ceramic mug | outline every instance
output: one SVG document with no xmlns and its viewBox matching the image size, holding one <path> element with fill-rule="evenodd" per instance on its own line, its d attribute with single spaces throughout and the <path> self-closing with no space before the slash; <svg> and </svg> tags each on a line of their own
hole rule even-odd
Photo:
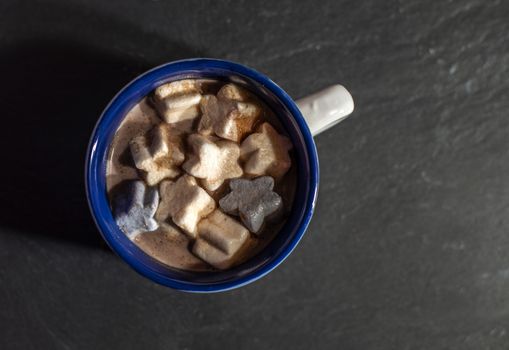
<svg viewBox="0 0 509 350">
<path fill-rule="evenodd" d="M 287 93 L 266 76 L 246 66 L 229 61 L 213 59 L 189 59 L 164 64 L 145 73 L 133 80 L 116 95 L 106 108 L 97 123 L 91 137 L 87 153 L 85 174 L 86 180 L 86 192 L 91 213 L 102 236 L 113 251 L 139 273 L 160 284 L 179 290 L 194 292 L 218 292 L 240 287 L 261 278 L 275 268 L 293 251 L 305 232 L 312 216 L 317 196 L 319 177 L 318 158 L 313 136 L 339 122 L 353 111 L 353 99 L 345 88 L 338 84 L 295 102 Z M 180 270 L 166 266 L 146 254 L 131 241 L 118 227 L 110 209 L 106 188 L 106 167 L 109 147 L 116 131 L 128 111 L 142 99 L 157 87 L 167 82 L 190 78 L 211 78 L 238 84 L 255 94 L 273 110 L 293 142 L 297 173 L 297 189 L 291 213 L 285 225 L 272 241 L 258 254 L 244 263 L 224 271 L 200 272 Z"/>
</svg>

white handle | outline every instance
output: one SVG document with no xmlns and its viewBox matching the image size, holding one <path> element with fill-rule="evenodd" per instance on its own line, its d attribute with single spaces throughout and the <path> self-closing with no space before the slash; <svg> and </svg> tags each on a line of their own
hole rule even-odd
<svg viewBox="0 0 509 350">
<path fill-rule="evenodd" d="M 351 94 L 341 85 L 333 85 L 325 89 L 305 97 L 296 101 L 297 105 L 302 113 L 313 136 L 314 136 L 333 126 L 346 118 L 354 109 L 354 103 Z"/>
</svg>

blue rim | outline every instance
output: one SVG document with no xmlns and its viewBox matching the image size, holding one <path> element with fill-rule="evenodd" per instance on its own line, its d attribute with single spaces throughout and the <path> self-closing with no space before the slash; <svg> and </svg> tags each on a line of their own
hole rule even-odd
<svg viewBox="0 0 509 350">
<path fill-rule="evenodd" d="M 224 291 L 240 287 L 255 281 L 269 273 L 286 259 L 300 241 L 308 226 L 314 210 L 318 189 L 319 171 L 316 147 L 310 131 L 299 109 L 289 95 L 275 83 L 264 75 L 250 68 L 230 61 L 214 59 L 189 59 L 167 63 L 155 68 L 141 75 L 129 83 L 113 98 L 100 117 L 93 131 L 87 151 L 85 174 L 85 182 L 87 198 L 93 218 L 102 236 L 113 251 L 118 255 L 140 274 L 158 283 L 181 291 L 210 293 Z M 225 282 L 203 283 L 196 283 L 169 277 L 150 268 L 133 255 L 123 244 L 119 243 L 119 239 L 124 237 L 112 218 L 106 193 L 106 182 L 105 177 L 106 167 L 105 158 L 109 149 L 109 143 L 101 142 L 101 138 L 112 133 L 111 126 L 106 122 L 117 118 L 120 113 L 125 113 L 126 101 L 131 101 L 139 92 L 141 88 L 149 85 L 160 84 L 166 77 L 184 72 L 199 72 L 206 69 L 223 69 L 256 82 L 266 89 L 288 110 L 302 137 L 302 145 L 307 155 L 307 165 L 309 169 L 305 197 L 302 214 L 299 218 L 298 224 L 292 236 L 270 261 L 237 278 Z"/>
</svg>

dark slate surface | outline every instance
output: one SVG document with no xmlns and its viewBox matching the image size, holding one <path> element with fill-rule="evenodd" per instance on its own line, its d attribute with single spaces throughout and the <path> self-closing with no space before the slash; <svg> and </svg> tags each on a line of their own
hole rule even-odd
<svg viewBox="0 0 509 350">
<path fill-rule="evenodd" d="M 111 349 L 115 348 L 258 349 L 508 349 L 509 343 L 509 3 L 501 1 L 466 0 L 461 2 L 395 1 L 261 2 L 249 1 L 213 2 L 165 1 L 32 1 L 5 0 L 0 3 L 0 105 L 3 114 L 0 231 L 0 348 L 5 349 Z M 264 279 L 242 289 L 217 295 L 191 295 L 168 290 L 139 277 L 105 247 L 89 216 L 83 192 L 83 160 L 88 137 L 101 110 L 121 86 L 144 70 L 166 61 L 193 56 L 221 57 L 245 63 L 269 75 L 296 98 L 338 81 L 350 88 L 356 102 L 355 116 L 316 138 L 321 164 L 321 187 L 315 217 L 304 240 L 286 262 Z"/>
</svg>

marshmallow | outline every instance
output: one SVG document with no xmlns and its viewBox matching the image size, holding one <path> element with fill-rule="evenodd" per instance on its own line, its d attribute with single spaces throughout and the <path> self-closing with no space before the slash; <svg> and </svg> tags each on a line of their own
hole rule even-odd
<svg viewBox="0 0 509 350">
<path fill-rule="evenodd" d="M 248 230 L 239 223 L 223 213 L 219 210 L 215 210 L 214 212 L 200 222 L 198 226 L 199 235 L 193 246 L 192 251 L 194 254 L 213 266 L 220 269 L 225 269 L 231 266 L 235 261 L 236 255 L 246 242 L 249 236 Z"/>
<path fill-rule="evenodd" d="M 165 110 L 173 110 L 186 109 L 199 104 L 201 99 L 201 94 L 197 92 L 191 93 L 181 95 L 171 96 L 164 98 L 161 102 Z"/>
<path fill-rule="evenodd" d="M 241 224 L 218 209 L 217 209 L 204 219 L 198 224 L 198 233 L 200 238 L 205 240 L 230 256 L 236 253 L 249 236 L 249 231 Z"/>
<path fill-rule="evenodd" d="M 151 186 L 155 185 L 165 178 L 173 178 L 180 174 L 178 167 L 184 160 L 184 155 L 179 134 L 178 134 L 167 125 L 163 124 L 159 124 L 146 134 L 135 137 L 130 142 L 130 150 L 136 167 L 144 172 L 144 177 L 147 183 Z M 149 138 L 153 139 L 149 146 Z"/>
<path fill-rule="evenodd" d="M 154 161 L 150 152 L 150 150 L 147 144 L 147 139 L 145 135 L 142 135 L 135 137 L 131 140 L 129 144 L 133 160 L 136 167 L 141 170 L 148 171 L 146 172 L 153 170 L 155 167 Z"/>
<path fill-rule="evenodd" d="M 170 109 L 162 111 L 162 117 L 165 122 L 169 124 L 183 123 L 186 122 L 191 126 L 195 118 L 199 116 L 201 112 L 199 104 L 188 108 L 177 109 L 171 110 Z"/>
<path fill-rule="evenodd" d="M 212 95 L 208 95 L 203 97 L 200 105 L 202 113 L 202 117 L 198 126 L 198 130 L 201 134 L 208 135 L 213 133 L 222 138 L 233 141 L 238 142 L 246 135 L 250 132 L 253 126 L 261 115 L 262 109 L 255 104 L 248 102 L 239 102 L 231 100 L 219 99 Z"/>
<path fill-rule="evenodd" d="M 185 157 L 183 150 L 180 133 L 176 130 L 172 130 L 170 126 L 163 124 L 158 124 L 152 131 L 152 138 L 151 151 L 153 158 L 157 160 L 163 157 L 169 159 L 173 163 L 178 166 L 184 161 Z"/>
<path fill-rule="evenodd" d="M 248 174 L 259 176 L 260 175 L 269 175 L 278 180 L 287 172 L 291 165 L 291 160 L 288 152 L 292 147 L 291 141 L 286 137 L 277 133 L 277 131 L 268 123 L 263 123 L 259 128 L 257 133 L 253 133 L 242 142 L 241 149 L 241 155 L 240 159 L 244 162 L 244 171 Z"/>
<path fill-rule="evenodd" d="M 151 187 L 147 187 L 142 181 L 130 181 L 125 186 L 124 190 L 119 192 L 118 196 L 115 197 L 113 202 L 115 220 L 120 229 L 132 240 L 139 234 L 143 232 L 152 231 L 158 228 L 158 224 L 153 217 L 157 209 L 159 201 L 159 195 L 156 189 Z"/>
<path fill-rule="evenodd" d="M 166 221 L 170 216 L 174 223 L 185 231 L 190 237 L 195 238 L 197 233 L 197 223 L 204 217 L 212 212 L 216 208 L 216 203 L 210 195 L 198 185 L 195 179 L 191 176 L 187 175 L 183 175 L 175 182 L 167 180 L 160 183 L 159 189 L 161 197 L 161 202 L 155 217 L 159 221 Z"/>
<path fill-rule="evenodd" d="M 273 178 L 268 176 L 264 176 L 252 180 L 242 179 L 237 179 L 231 180 L 229 184 L 231 192 L 227 195 L 218 201 L 220 206 L 226 213 L 239 215 L 244 225 L 253 233 L 258 233 L 264 222 L 266 217 L 282 208 L 283 203 L 282 199 L 277 193 L 273 192 L 274 182 Z"/>
<path fill-rule="evenodd" d="M 240 177 L 243 173 L 241 168 L 238 163 L 238 159 L 240 154 L 239 146 L 234 142 L 223 140 L 218 140 L 214 138 L 197 134 L 193 134 L 188 137 L 188 141 L 193 153 L 187 161 L 182 166 L 185 171 L 195 177 L 202 179 L 202 183 L 205 188 L 210 191 L 214 191 L 220 187 L 225 179 Z"/>
<path fill-rule="evenodd" d="M 205 95 L 202 99 L 200 105 L 202 116 L 198 125 L 198 131 L 200 134 L 207 135 L 214 133 L 215 124 L 224 119 L 224 113 L 223 109 L 218 100 L 214 95 Z"/>
<path fill-rule="evenodd" d="M 161 100 L 169 96 L 174 95 L 188 93 L 199 92 L 199 87 L 195 79 L 185 79 L 164 84 L 156 88 L 154 92 L 154 96 L 157 100 Z"/>
<path fill-rule="evenodd" d="M 226 84 L 218 91 L 217 96 L 220 99 L 245 102 L 252 99 L 251 94 L 244 89 L 234 84 L 230 83 Z"/>
<path fill-rule="evenodd" d="M 200 114 L 199 104 L 201 99 L 200 88 L 198 83 L 194 80 L 181 80 L 162 85 L 154 91 L 154 103 L 156 108 L 164 121 L 183 131 L 189 132 L 191 131 L 195 120 Z"/>
<path fill-rule="evenodd" d="M 262 109 L 258 104 L 253 101 L 254 99 L 250 93 L 237 85 L 229 83 L 223 86 L 219 91 L 217 95 L 218 99 L 228 106 L 229 108 L 227 115 L 227 119 L 232 120 L 233 127 L 227 128 L 221 134 L 216 132 L 218 136 L 223 137 L 238 142 L 243 139 L 245 135 L 249 134 L 262 113 Z"/>
<path fill-rule="evenodd" d="M 154 169 L 148 172 L 144 172 L 142 175 L 143 178 L 149 186 L 154 186 L 163 181 L 161 180 L 174 178 L 180 174 L 180 171 L 176 168 L 174 166 L 168 158 L 162 158 L 155 163 Z"/>
</svg>

